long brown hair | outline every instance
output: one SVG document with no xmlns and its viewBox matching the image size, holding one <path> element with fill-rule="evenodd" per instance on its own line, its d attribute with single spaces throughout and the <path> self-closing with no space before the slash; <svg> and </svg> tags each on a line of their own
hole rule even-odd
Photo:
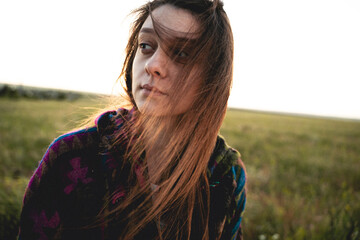
<svg viewBox="0 0 360 240">
<path fill-rule="evenodd" d="M 143 227 L 152 222 L 165 223 L 165 226 L 159 226 L 159 239 L 188 239 L 196 236 L 203 239 L 209 239 L 208 223 L 209 219 L 209 189 L 207 175 L 208 162 L 215 145 L 216 139 L 225 114 L 232 81 L 233 61 L 233 38 L 229 21 L 220 0 L 153 0 L 133 12 L 138 15 L 132 27 L 130 36 L 126 49 L 126 55 L 122 71 L 119 80 L 124 81 L 125 89 L 127 96 L 135 111 L 136 120 L 124 126 L 127 132 L 125 161 L 129 162 L 134 168 L 140 164 L 141 154 L 155 142 L 160 141 L 165 132 L 169 137 L 161 148 L 161 156 L 157 156 L 158 169 L 154 175 L 147 175 L 146 163 L 141 163 L 144 167 L 144 175 L 148 177 L 144 185 L 137 184 L 130 189 L 125 201 L 108 214 L 124 211 L 128 213 L 126 217 L 121 239 L 133 239 Z M 188 61 L 183 64 L 183 75 L 179 76 L 180 80 L 172 87 L 176 89 L 169 110 L 180 100 L 183 93 L 192 86 L 193 79 L 188 78 L 190 70 L 196 65 L 199 70 L 196 76 L 199 80 L 199 88 L 191 108 L 186 112 L 175 117 L 175 126 L 170 124 L 168 118 L 159 116 L 145 116 L 138 111 L 132 93 L 132 69 L 135 56 L 138 47 L 138 37 L 140 29 L 147 18 L 152 16 L 152 11 L 165 4 L 169 4 L 188 11 L 194 16 L 200 24 L 200 29 L 195 44 L 191 44 L 191 54 Z M 173 41 L 179 41 L 171 30 L 165 28 L 161 23 L 152 18 L 155 31 L 160 40 L 166 48 L 167 53 L 171 54 Z M 114 146 L 124 144 L 125 140 L 122 136 L 115 136 Z M 151 182 L 158 186 L 156 191 L 148 191 Z M 187 42 L 181 45 L 184 49 L 191 43 Z M 137 203 L 136 208 L 129 209 L 135 201 Z M 144 199 L 139 203 L 140 195 Z"/>
</svg>

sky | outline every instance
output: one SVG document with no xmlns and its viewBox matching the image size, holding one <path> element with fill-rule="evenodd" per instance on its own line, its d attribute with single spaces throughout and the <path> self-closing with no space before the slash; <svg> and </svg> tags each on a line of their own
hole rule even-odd
<svg viewBox="0 0 360 240">
<path fill-rule="evenodd" d="M 354 0 L 223 0 L 225 8 L 231 22 L 235 41 L 234 80 L 229 106 L 244 109 L 259 110 L 347 118 L 360 119 L 360 1 Z M 116 92 L 114 84 L 121 70 L 124 50 L 128 35 L 129 27 L 132 18 L 128 16 L 131 10 L 142 4 L 146 0 L 133 0 L 129 1 L 111 0 L 96 1 L 90 0 L 31 0 L 0 0 L 0 83 L 8 83 L 112 94 Z"/>
</svg>

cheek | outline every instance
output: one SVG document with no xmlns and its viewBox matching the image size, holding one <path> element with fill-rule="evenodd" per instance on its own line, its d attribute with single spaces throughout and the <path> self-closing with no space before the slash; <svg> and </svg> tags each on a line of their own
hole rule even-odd
<svg viewBox="0 0 360 240">
<path fill-rule="evenodd" d="M 138 54 L 136 54 L 133 61 L 131 75 L 131 84 L 132 94 L 134 94 L 134 91 L 136 87 L 136 84 L 138 80 L 139 69 L 140 65 L 139 67 L 140 62 L 139 64 L 139 59 L 137 55 Z"/>
<path fill-rule="evenodd" d="M 200 84 L 198 83 L 189 87 L 180 98 L 181 100 L 178 105 L 181 109 L 181 111 L 185 112 L 195 106 L 193 106 L 197 101 L 199 97 L 200 89 Z"/>
<path fill-rule="evenodd" d="M 198 92 L 198 88 L 199 87 L 195 86 L 193 87 L 187 91 L 187 93 L 185 97 L 186 102 L 190 105 L 195 102 L 197 97 Z"/>
</svg>

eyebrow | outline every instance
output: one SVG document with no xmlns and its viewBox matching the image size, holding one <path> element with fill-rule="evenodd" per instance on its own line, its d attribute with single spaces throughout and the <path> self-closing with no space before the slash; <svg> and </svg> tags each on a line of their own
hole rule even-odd
<svg viewBox="0 0 360 240">
<path fill-rule="evenodd" d="M 140 33 L 153 33 L 154 35 L 155 32 L 153 28 L 141 28 Z"/>
<path fill-rule="evenodd" d="M 192 45 L 196 44 L 197 40 L 195 37 L 195 39 L 191 38 L 181 37 L 177 37 L 175 36 L 176 41 L 179 43 L 190 45 Z M 155 30 L 153 28 L 149 28 L 145 27 L 143 28 L 141 28 L 139 33 L 145 33 L 152 34 L 156 34 Z"/>
</svg>

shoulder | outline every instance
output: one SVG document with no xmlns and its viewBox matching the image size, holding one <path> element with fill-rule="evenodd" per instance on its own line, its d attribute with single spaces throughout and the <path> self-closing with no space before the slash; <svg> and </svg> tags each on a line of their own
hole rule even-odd
<svg viewBox="0 0 360 240">
<path fill-rule="evenodd" d="M 101 200 L 105 193 L 106 189 L 104 173 L 107 173 L 103 165 L 102 139 L 106 137 L 122 121 L 123 117 L 124 111 L 121 110 L 117 111 L 109 111 L 101 114 L 96 120 L 93 126 L 67 133 L 58 137 L 51 143 L 30 180 L 24 196 L 20 224 L 20 236 L 24 239 L 34 239 L 40 236 L 46 236 L 52 240 L 57 234 L 61 234 L 67 226 L 74 227 L 89 224 L 88 220 L 97 214 L 102 205 Z"/>
<path fill-rule="evenodd" d="M 245 204 L 245 197 L 246 193 L 245 189 L 246 173 L 244 165 L 241 160 L 241 156 L 239 152 L 233 148 L 229 146 L 221 136 L 218 136 L 216 144 L 209 162 L 208 173 L 210 192 L 210 231 L 212 235 L 217 236 L 221 235 L 221 239 L 235 239 L 236 235 L 241 235 L 241 226 L 240 228 L 241 217 Z"/>
<path fill-rule="evenodd" d="M 227 175 L 231 175 L 236 182 L 241 185 L 245 184 L 245 176 L 246 174 L 245 167 L 241 159 L 241 154 L 237 150 L 233 148 L 228 145 L 223 137 L 219 136 L 218 135 L 215 147 L 211 156 L 208 167 L 208 176 L 211 181 L 217 181 L 221 179 Z"/>
<path fill-rule="evenodd" d="M 95 120 L 93 126 L 81 129 L 64 134 L 56 138 L 50 145 L 44 157 L 48 156 L 52 158 L 74 151 L 78 152 L 83 150 L 96 147 L 99 143 L 102 137 L 109 135 L 122 125 L 125 118 L 129 115 L 129 111 L 125 109 L 120 109 L 116 111 L 107 111 L 100 114 Z M 42 159 L 47 161 L 47 158 Z"/>
<path fill-rule="evenodd" d="M 94 122 L 93 126 L 81 129 L 64 134 L 54 139 L 48 148 L 39 165 L 38 171 L 44 171 L 43 167 L 50 168 L 55 162 L 58 164 L 65 161 L 60 161 L 60 159 L 67 159 L 76 157 L 82 155 L 89 156 L 89 154 L 98 154 L 101 143 L 106 136 L 110 135 L 121 123 L 129 113 L 129 111 L 125 109 L 120 109 L 116 111 L 107 111 L 99 115 Z M 37 173 L 39 176 L 43 174 Z"/>
<path fill-rule="evenodd" d="M 134 109 L 129 110 L 124 108 L 120 108 L 117 110 L 107 111 L 101 114 L 96 118 L 95 122 L 95 126 L 99 134 L 103 136 L 103 135 L 107 135 L 111 134 L 115 131 L 122 127 L 124 123 L 130 121 L 133 116 L 134 110 Z"/>
<path fill-rule="evenodd" d="M 97 142 L 98 136 L 96 127 L 92 127 L 83 129 L 67 133 L 58 137 L 51 143 L 46 152 L 41 162 L 47 165 L 52 165 L 53 161 L 59 157 L 70 153 L 75 151 L 76 152 L 81 151 L 82 149 L 91 148 Z"/>
<path fill-rule="evenodd" d="M 29 182 L 24 199 L 24 203 L 43 185 L 48 185 L 48 183 L 53 182 L 59 184 L 63 181 L 69 180 L 68 176 L 73 169 L 77 169 L 80 175 L 80 169 L 88 169 L 89 173 L 91 168 L 99 169 L 99 158 L 101 150 L 101 144 L 106 137 L 107 132 L 118 122 L 125 110 L 120 110 L 116 111 L 108 111 L 101 114 L 97 117 L 93 125 L 93 126 L 70 132 L 62 135 L 53 140 L 47 149 L 44 155 L 33 174 Z M 75 176 L 74 180 L 76 183 L 77 179 Z"/>
</svg>

